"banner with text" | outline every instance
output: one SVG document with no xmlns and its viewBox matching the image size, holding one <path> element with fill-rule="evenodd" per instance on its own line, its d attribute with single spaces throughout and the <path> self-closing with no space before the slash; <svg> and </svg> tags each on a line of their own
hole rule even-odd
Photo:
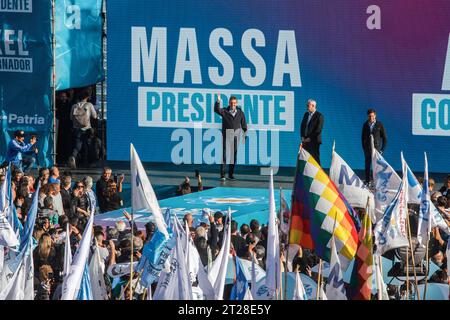
<svg viewBox="0 0 450 320">
<path fill-rule="evenodd" d="M 370 0 L 304 0 L 248 1 L 231 4 L 227 1 L 160 1 L 131 0 L 126 2 L 109 1 L 107 5 L 108 21 L 108 160 L 129 160 L 129 142 L 133 143 L 144 161 L 159 162 L 207 164 L 220 163 L 222 158 L 221 117 L 214 113 L 214 104 L 220 92 L 223 106 L 227 106 L 230 96 L 235 96 L 246 118 L 249 130 L 246 142 L 239 145 L 237 163 L 265 166 L 295 166 L 300 140 L 300 124 L 306 109 L 306 101 L 311 98 L 317 101 L 317 108 L 324 116 L 322 163 L 325 168 L 330 166 L 333 139 L 339 146 L 340 153 L 352 169 L 364 169 L 364 157 L 361 145 L 361 132 L 367 109 L 374 108 L 387 131 L 388 145 L 384 156 L 396 169 L 400 169 L 400 150 L 404 151 L 413 170 L 423 170 L 423 150 L 429 154 L 430 171 L 448 171 L 447 160 L 441 155 L 450 152 L 450 132 L 450 0 L 435 0 L 427 4 L 427 10 L 423 10 L 423 0 L 374 1 Z"/>
<path fill-rule="evenodd" d="M 51 36 L 51 0 L 0 0 L 0 118 L 2 134 L 0 140 L 0 162 L 5 159 L 7 146 L 15 130 L 24 130 L 28 136 L 27 141 L 31 134 L 37 135 L 37 147 L 39 151 L 39 164 L 46 167 L 51 163 L 52 141 L 51 129 L 52 123 L 51 100 L 52 95 L 51 86 L 51 71 L 52 59 Z"/>
</svg>

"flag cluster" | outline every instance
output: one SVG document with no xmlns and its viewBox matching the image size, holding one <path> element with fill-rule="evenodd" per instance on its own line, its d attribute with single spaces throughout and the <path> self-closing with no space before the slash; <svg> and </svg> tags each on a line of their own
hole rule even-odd
<svg viewBox="0 0 450 320">
<path fill-rule="evenodd" d="M 297 169 L 292 197 L 292 210 L 290 236 L 289 242 L 298 244 L 305 248 L 314 249 L 316 254 L 326 261 L 330 261 L 330 242 L 333 235 L 336 243 L 336 249 L 344 269 L 345 269 L 356 254 L 358 239 L 358 233 L 354 219 L 357 219 L 353 211 L 335 185 L 316 161 L 308 152 L 301 148 L 299 154 Z"/>
</svg>

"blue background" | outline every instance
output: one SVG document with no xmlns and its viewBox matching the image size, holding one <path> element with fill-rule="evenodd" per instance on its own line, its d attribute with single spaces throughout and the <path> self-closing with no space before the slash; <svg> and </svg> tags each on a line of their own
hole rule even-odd
<svg viewBox="0 0 450 320">
<path fill-rule="evenodd" d="M 137 118 L 137 87 L 142 86 L 155 86 L 196 88 L 252 90 L 282 90 L 295 92 L 295 132 L 280 132 L 280 166 L 295 166 L 300 137 L 299 128 L 305 109 L 305 102 L 311 97 L 318 101 L 318 110 L 324 114 L 325 120 L 321 158 L 323 167 L 329 167 L 331 160 L 331 146 L 336 140 L 336 151 L 355 169 L 364 168 L 364 159 L 361 147 L 361 130 L 368 108 L 376 108 L 379 120 L 387 127 L 388 145 L 384 155 L 396 170 L 400 169 L 400 150 L 404 151 L 405 159 L 414 171 L 423 171 L 423 151 L 428 151 L 429 171 L 444 172 L 449 169 L 447 156 L 450 151 L 448 137 L 412 136 L 412 93 L 450 93 L 441 91 L 450 24 L 450 2 L 446 0 L 399 0 L 393 1 L 339 0 L 222 1 L 154 1 L 133 0 L 125 2 L 108 1 L 108 160 L 129 160 L 129 143 L 133 142 L 143 161 L 170 162 L 170 153 L 176 142 L 169 141 L 173 128 L 139 128 Z M 147 26 L 148 43 L 150 43 L 151 27 L 167 27 L 168 45 L 167 56 L 167 84 L 131 82 L 131 26 Z M 295 30 L 302 83 L 302 87 L 292 88 L 286 75 L 283 88 L 271 87 L 278 30 Z M 196 29 L 203 85 L 192 85 L 188 72 L 185 84 L 172 84 L 180 27 Z M 265 34 L 266 47 L 255 48 L 265 59 L 267 70 L 266 80 L 260 87 L 248 88 L 241 80 L 239 68 L 252 66 L 241 52 L 240 43 L 243 32 L 252 27 L 260 30 Z M 221 65 L 210 53 L 208 44 L 210 32 L 218 26 L 230 30 L 233 36 L 233 47 L 223 47 L 233 59 L 235 72 L 231 84 L 218 88 L 209 81 L 207 67 Z M 366 8 L 374 4 L 381 7 L 381 30 L 368 30 L 366 26 L 367 15 Z"/>
<path fill-rule="evenodd" d="M 102 0 L 60 0 L 55 2 L 55 12 L 56 18 L 55 31 L 57 44 L 56 49 L 56 90 L 81 87 L 97 83 L 103 80 L 104 76 L 102 65 L 102 30 L 103 20 L 101 15 L 102 9 Z M 81 22 L 80 29 L 70 29 L 66 27 L 65 23 L 70 24 L 73 13 L 66 13 L 66 8 L 71 5 L 79 6 L 80 10 L 80 18 Z"/>
</svg>

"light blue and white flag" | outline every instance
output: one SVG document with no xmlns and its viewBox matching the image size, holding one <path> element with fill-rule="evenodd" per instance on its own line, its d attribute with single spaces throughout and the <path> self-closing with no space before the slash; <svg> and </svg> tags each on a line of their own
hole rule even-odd
<svg viewBox="0 0 450 320">
<path fill-rule="evenodd" d="M 93 296 L 91 288 L 91 282 L 88 268 L 87 261 L 86 262 L 78 293 L 77 300 L 93 300 Z"/>
<path fill-rule="evenodd" d="M 149 210 L 154 217 L 156 226 L 160 232 L 164 234 L 168 240 L 169 236 L 159 204 L 152 186 L 139 157 L 132 143 L 130 144 L 131 160 L 131 183 L 132 205 L 133 213 L 142 210 Z"/>
<path fill-rule="evenodd" d="M 72 263 L 72 256 L 70 240 L 70 234 L 69 223 L 67 223 L 66 226 L 65 249 L 64 247 L 64 258 L 63 273 L 64 277 L 69 274 L 70 270 L 70 267 Z"/>
<path fill-rule="evenodd" d="M 152 239 L 144 245 L 142 252 L 142 256 L 136 268 L 136 272 L 142 272 L 140 284 L 148 288 L 153 283 L 158 280 L 166 262 L 169 258 L 172 251 L 176 244 L 176 238 L 172 230 L 172 226 L 168 226 L 167 231 L 170 238 L 166 238 L 164 234 L 158 229 L 154 232 Z"/>
<path fill-rule="evenodd" d="M 377 222 L 374 230 L 375 242 L 377 249 L 377 254 L 380 255 L 392 249 L 409 246 L 406 225 L 406 220 L 408 216 L 407 201 L 407 187 L 406 166 L 403 164 L 403 177 L 402 182 L 394 198 L 385 211 L 381 219 Z"/>
<path fill-rule="evenodd" d="M 424 247 L 429 240 L 429 235 L 431 231 L 431 225 L 430 221 L 431 217 L 431 213 L 430 206 L 431 200 L 429 188 L 428 167 L 427 157 L 426 153 L 424 154 L 425 160 L 424 175 L 423 188 L 423 192 L 421 192 L 421 199 L 418 223 L 417 239 L 420 245 Z"/>
<path fill-rule="evenodd" d="M 27 218 L 20 237 L 21 239 L 20 247 L 19 249 L 20 251 L 27 245 L 31 238 L 33 233 L 36 219 L 39 201 L 39 196 L 40 182 L 33 196 L 32 203 L 29 210 L 28 211 Z"/>
<path fill-rule="evenodd" d="M 34 278 L 33 249 L 33 242 L 30 238 L 28 242 L 23 248 L 15 257 L 10 260 L 3 271 L 0 290 L 0 300 L 34 300 L 34 295 L 33 282 Z"/>
<path fill-rule="evenodd" d="M 334 182 L 350 205 L 352 208 L 366 208 L 368 199 L 369 199 L 369 204 L 368 211 L 372 221 L 375 221 L 375 203 L 373 194 L 364 184 L 361 180 L 346 162 L 340 156 L 334 149 L 334 143 L 333 145 L 332 160 L 329 175 L 330 179 Z"/>
<path fill-rule="evenodd" d="M 295 272 L 295 286 L 294 291 L 293 300 L 308 300 L 307 295 L 300 276 L 300 272 Z"/>
<path fill-rule="evenodd" d="M 375 218 L 374 223 L 378 222 L 382 217 L 386 209 L 393 201 L 397 193 L 402 180 L 377 150 L 372 145 L 372 158 L 373 178 L 375 185 L 375 192 L 374 196 L 375 208 Z"/>
<path fill-rule="evenodd" d="M 235 265 L 236 271 L 235 275 L 236 277 L 236 281 L 233 286 L 231 291 L 230 300 L 244 300 L 245 297 L 249 288 L 248 282 L 242 269 L 242 268 L 239 257 L 235 257 Z"/>
<path fill-rule="evenodd" d="M 408 173 L 408 203 L 422 204 L 422 200 L 423 190 L 421 185 L 415 176 L 409 168 L 406 161 L 402 160 L 406 166 Z M 450 234 L 450 228 L 447 224 L 439 211 L 430 199 L 429 203 L 430 209 L 429 208 L 431 217 L 429 221 L 431 225 L 429 227 L 431 228 L 438 227 L 439 229 L 447 234 Z M 409 186 L 412 185 L 412 187 Z M 410 198 L 413 197 L 413 199 Z"/>
<path fill-rule="evenodd" d="M 269 291 L 269 295 L 268 299 L 271 300 L 276 298 L 277 291 L 280 289 L 280 277 L 281 271 L 280 264 L 279 239 L 278 228 L 276 220 L 277 214 L 276 214 L 274 193 L 273 178 L 273 173 L 272 169 L 270 173 L 269 190 L 269 210 L 268 233 L 267 245 L 266 254 L 266 285 Z"/>
<path fill-rule="evenodd" d="M 92 238 L 93 225 L 94 217 L 94 212 L 91 212 L 91 214 L 87 224 L 86 225 L 80 244 L 73 258 L 73 261 L 68 274 L 65 276 L 63 281 L 62 296 L 61 300 L 77 300 L 81 286 L 83 278 L 87 265 L 90 249 Z"/>
<path fill-rule="evenodd" d="M 17 246 L 20 244 L 19 241 L 10 224 L 3 213 L 4 212 L 0 212 L 0 245 L 3 251 L 3 247 L 7 247 L 12 248 Z"/>
<path fill-rule="evenodd" d="M 330 271 L 326 287 L 326 295 L 329 300 L 347 300 L 345 287 L 344 286 L 344 282 L 343 273 L 339 257 L 336 250 L 334 236 L 331 239 L 331 250 L 330 267 Z"/>
</svg>

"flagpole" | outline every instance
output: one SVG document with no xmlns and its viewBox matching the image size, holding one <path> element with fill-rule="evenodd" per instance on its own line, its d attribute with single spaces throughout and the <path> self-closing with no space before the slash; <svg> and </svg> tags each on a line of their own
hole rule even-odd
<svg viewBox="0 0 450 320">
<path fill-rule="evenodd" d="M 317 285 L 318 285 L 316 295 L 316 300 L 319 300 L 319 297 L 321 289 L 321 282 L 322 266 L 322 259 L 320 259 L 319 262 L 318 274 Z"/>
<path fill-rule="evenodd" d="M 426 300 L 427 289 L 428 281 L 429 269 L 430 265 L 429 260 L 429 245 L 430 233 L 428 233 L 428 235 L 426 247 L 426 259 L 427 263 L 425 280 L 424 295 L 423 300 Z M 431 223 L 430 221 L 427 223 Z M 447 259 L 449 258 L 448 256 Z"/>
<path fill-rule="evenodd" d="M 382 267 L 381 269 L 382 264 L 382 260 L 381 255 L 377 255 L 376 259 L 378 260 L 376 273 L 377 275 L 377 285 L 378 293 L 377 291 L 378 300 L 381 301 L 382 299 Z"/>
<path fill-rule="evenodd" d="M 288 232 L 287 247 L 289 246 L 290 242 L 291 231 L 292 213 L 292 201 L 294 194 L 294 192 L 292 192 L 291 199 L 291 211 L 289 217 L 289 225 Z M 285 273 L 285 282 L 284 295 L 284 299 L 287 300 L 287 273 Z M 295 178 L 294 176 L 293 190 L 295 190 L 296 181 L 298 170 L 298 157 L 297 155 L 296 171 Z M 319 272 L 318 281 L 320 278 L 321 261 L 320 259 L 319 266 Z M 286 259 L 286 268 L 287 270 L 288 256 L 289 252 L 287 252 Z M 298 154 L 301 152 L 302 148 L 302 143 L 300 143 Z M 281 186 L 280 188 L 280 208 L 281 206 Z M 318 293 L 317 295 L 317 301 L 318 299 Z M 299 246 L 301 247 L 300 243 Z M 289 247 L 288 250 L 286 250 L 289 251 Z"/>
<path fill-rule="evenodd" d="M 409 248 L 407 248 L 406 257 L 406 299 L 409 300 Z"/>
<path fill-rule="evenodd" d="M 417 275 L 415 267 L 415 262 L 413 249 L 411 237 L 410 223 L 409 220 L 409 212 L 407 218 L 408 237 L 409 243 L 411 250 L 411 256 L 413 267 L 413 271 L 415 287 L 418 299 L 419 301 L 420 299 L 420 294 L 418 286 L 418 282 Z"/>
<path fill-rule="evenodd" d="M 130 270 L 130 284 L 131 282 L 130 288 L 131 292 L 130 296 L 130 300 L 134 299 L 133 298 L 133 286 L 132 282 L 134 274 L 133 273 L 134 270 L 133 265 L 134 247 L 134 210 L 132 210 L 131 213 L 131 254 L 130 263 L 131 261 Z"/>
<path fill-rule="evenodd" d="M 285 282 L 284 291 L 284 300 L 287 300 L 287 273 L 289 270 L 288 271 L 289 252 L 289 244 L 291 229 L 291 220 L 292 214 L 290 214 L 288 223 L 289 223 L 288 231 L 288 235 L 286 243 L 286 248 L 285 252 L 286 252 L 285 265 L 284 284 Z M 282 189 L 280 186 L 280 212 L 282 215 L 281 208 L 282 204 L 281 197 Z M 280 227 L 281 225 L 281 221 L 282 217 L 280 215 Z"/>
</svg>

